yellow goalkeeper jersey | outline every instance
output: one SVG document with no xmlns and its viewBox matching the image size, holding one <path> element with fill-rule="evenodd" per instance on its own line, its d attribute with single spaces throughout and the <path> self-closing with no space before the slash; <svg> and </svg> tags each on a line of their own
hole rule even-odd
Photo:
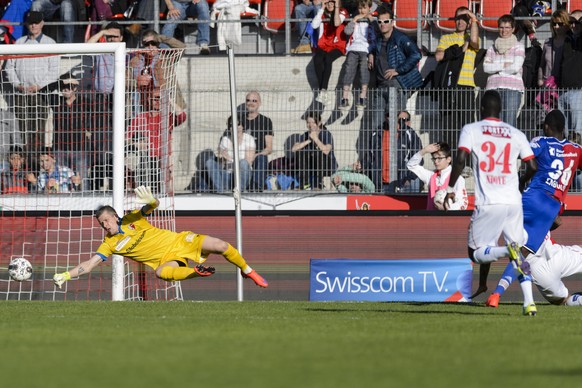
<svg viewBox="0 0 582 388">
<path fill-rule="evenodd" d="M 201 247 L 204 236 L 187 231 L 179 233 L 155 227 L 148 222 L 140 210 L 135 210 L 123 217 L 117 234 L 112 236 L 107 235 L 95 253 L 105 259 L 114 254 L 120 255 L 145 264 L 155 269 L 162 264 L 168 261 L 177 260 L 187 264 L 187 258 L 202 264 L 205 260 L 201 255 Z"/>
</svg>

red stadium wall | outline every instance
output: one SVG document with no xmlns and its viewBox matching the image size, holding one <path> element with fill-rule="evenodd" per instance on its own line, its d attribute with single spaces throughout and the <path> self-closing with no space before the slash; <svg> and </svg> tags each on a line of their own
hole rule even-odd
<svg viewBox="0 0 582 388">
<path fill-rule="evenodd" d="M 454 215 L 439 214 L 435 216 L 411 212 L 396 214 L 381 212 L 345 212 L 329 215 L 324 213 L 311 215 L 244 215 L 242 221 L 243 256 L 270 281 L 269 289 L 259 289 L 249 281 L 245 281 L 245 300 L 307 300 L 309 289 L 309 259 L 314 258 L 394 259 L 451 258 L 466 257 L 466 237 L 470 212 Z M 46 245 L 46 217 L 29 217 L 0 217 L 0 249 L 3 263 L 22 244 L 34 244 L 33 262 L 43 262 L 45 254 L 49 256 L 68 251 L 64 245 L 71 244 L 84 244 L 89 252 L 94 252 L 101 232 L 92 217 L 73 218 L 59 217 L 58 223 L 63 233 L 48 240 L 61 241 L 57 244 Z M 218 256 L 211 256 L 207 264 L 217 266 L 217 274 L 211 278 L 191 280 L 182 282 L 185 300 L 236 300 L 235 269 Z M 221 238 L 236 245 L 235 214 L 213 216 L 209 215 L 177 215 L 176 220 L 177 231 L 188 230 Z M 557 242 L 570 245 L 582 243 L 580 232 L 582 225 L 582 216 L 565 214 L 564 223 L 553 235 Z M 107 280 L 110 269 L 105 266 L 99 270 L 106 273 L 94 286 L 100 291 L 94 295 L 95 290 L 74 296 L 75 289 L 71 287 L 66 299 L 110 298 L 109 287 Z M 94 226 L 91 239 L 76 233 L 65 232 L 70 228 L 77 229 L 81 223 Z M 507 261 L 503 261 L 492 268 L 489 286 L 493 287 Z M 75 257 L 70 262 L 86 259 Z"/>
</svg>

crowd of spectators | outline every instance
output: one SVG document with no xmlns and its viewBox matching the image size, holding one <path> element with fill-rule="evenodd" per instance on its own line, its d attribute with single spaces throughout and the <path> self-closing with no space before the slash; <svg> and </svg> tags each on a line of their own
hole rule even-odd
<svg viewBox="0 0 582 388">
<path fill-rule="evenodd" d="M 421 50 L 411 37 L 395 28 L 396 16 L 388 2 L 379 6 L 369 0 L 357 0 L 348 12 L 340 0 L 302 1 L 295 9 L 295 16 L 313 17 L 312 22 L 299 23 L 299 44 L 292 52 L 296 54 L 312 53 L 317 84 L 313 91 L 317 105 L 304 115 L 308 131 L 294 135 L 282 160 L 272 164 L 273 143 L 275 135 L 272 120 L 259 112 L 262 103 L 260 94 L 254 91 L 247 94 L 243 113 L 236 118 L 239 144 L 243 190 L 259 192 L 272 187 L 271 180 L 280 173 L 288 178 L 292 188 L 316 190 L 362 191 L 419 193 L 428 185 L 406 166 L 412 157 L 424 149 L 406 106 L 408 95 L 426 85 L 419 71 Z M 8 110 L 2 112 L 4 122 L 13 114 L 17 127 L 3 129 L 3 170 L 9 171 L 14 153 L 27 160 L 22 165 L 36 172 L 34 179 L 25 174 L 21 185 L 28 190 L 47 190 L 39 178 L 50 168 L 65 171 L 51 191 L 72 191 L 106 187 L 109 171 L 102 171 L 100 184 L 95 176 L 96 167 L 110 164 L 107 157 L 111 150 L 112 79 L 113 55 L 95 56 L 92 99 L 77 93 L 79 78 L 71 73 L 58 78 L 58 65 L 54 57 L 8 59 L 4 65 L 6 82 L 14 91 Z M 481 62 L 487 78 L 484 90 L 495 89 L 501 94 L 503 103 L 502 119 L 516 127 L 526 85 L 524 71 L 527 45 L 517 40 L 516 33 L 521 24 L 509 13 L 498 18 L 498 36 L 490 47 L 482 47 L 477 15 L 467 7 L 459 7 L 454 14 L 455 31 L 440 38 L 434 57 L 438 63 L 432 78 L 432 87 L 445 89 L 438 99 L 442 139 L 454 152 L 460 128 L 474 119 L 476 80 L 475 69 Z M 184 43 L 173 37 L 177 24 L 166 23 L 161 34 L 149 28 L 140 33 L 140 46 L 144 49 L 130 59 L 126 85 L 131 91 L 132 106 L 138 106 L 128 121 L 127 141 L 131 156 L 147 154 L 147 160 L 126 164 L 130 185 L 154 182 L 161 169 L 160 143 L 172 144 L 169 137 L 162 140 L 160 133 L 186 121 L 186 108 L 179 89 L 169 118 L 160 113 L 160 102 L 167 80 L 161 47 L 185 48 Z M 551 37 L 539 45 L 530 24 L 527 31 L 532 50 L 539 49 L 539 64 L 536 68 L 537 86 L 544 88 L 537 99 L 544 109 L 562 108 L 569 120 L 569 129 L 582 133 L 582 81 L 577 70 L 582 59 L 581 12 L 559 9 L 551 14 Z M 349 110 L 352 106 L 362 113 L 360 134 L 356 144 L 357 162 L 338 170 L 332 133 L 321 119 L 321 114 L 335 99 L 338 109 Z M 202 162 L 204 184 L 209 191 L 226 192 L 233 188 L 232 176 L 234 129 L 231 123 L 225 131 L 215 152 Z M 26 32 L 14 44 L 45 44 L 56 42 L 43 33 L 44 20 L 58 11 L 64 20 L 69 20 L 67 0 L 48 6 L 44 0 L 35 0 L 26 19 Z M 382 138 L 390 132 L 390 120 L 385 115 L 390 102 L 399 110 L 395 125 L 397 177 L 385 182 L 382 175 L 386 157 Z M 206 18 L 209 8 L 205 0 L 192 1 L 166 0 L 168 19 L 182 20 L 189 16 Z M 87 42 L 122 41 L 125 29 L 114 21 L 96 30 Z M 330 85 L 333 62 L 347 54 L 338 85 Z M 202 54 L 208 54 L 209 36 L 204 23 L 199 25 L 198 42 Z M 152 0 L 141 0 L 138 14 L 148 20 Z M 96 2 L 95 18 L 112 18 L 115 11 L 99 8 Z M 346 177 L 348 173 L 365 176 L 351 187 Z M 45 130 L 49 118 L 52 122 L 52 142 L 47 141 Z M 58 98 L 45 92 L 56 85 L 59 92 Z M 62 42 L 69 42 L 72 35 L 66 26 Z M 147 173 L 138 175 L 139 164 Z M 394 88 L 398 99 L 391 102 Z M 569 88 L 561 95 L 555 90 Z"/>
</svg>

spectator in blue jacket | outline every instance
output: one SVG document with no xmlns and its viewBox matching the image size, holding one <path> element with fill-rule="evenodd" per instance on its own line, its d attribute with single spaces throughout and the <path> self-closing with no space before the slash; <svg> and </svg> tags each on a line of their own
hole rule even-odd
<svg viewBox="0 0 582 388">
<path fill-rule="evenodd" d="M 421 57 L 421 53 L 415 43 L 406 35 L 394 29 L 394 13 L 388 4 L 382 4 L 378 9 L 377 21 L 380 33 L 376 35 L 376 40 L 371 43 L 368 58 L 369 64 L 373 64 L 376 87 L 375 95 L 369 95 L 369 109 L 367 118 L 362 121 L 362 125 L 357 143 L 357 151 L 365 171 L 368 171 L 377 188 L 381 186 L 381 152 L 380 147 L 382 143 L 382 128 L 389 99 L 389 88 L 393 87 L 397 89 L 397 96 L 396 107 L 398 111 L 405 110 L 407 90 L 420 87 L 423 82 L 418 66 Z M 372 78 L 369 85 L 374 85 Z"/>
</svg>

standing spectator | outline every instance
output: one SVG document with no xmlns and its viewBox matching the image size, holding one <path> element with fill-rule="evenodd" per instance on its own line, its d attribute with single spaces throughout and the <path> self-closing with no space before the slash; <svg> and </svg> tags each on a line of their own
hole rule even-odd
<svg viewBox="0 0 582 388">
<path fill-rule="evenodd" d="M 31 172 L 27 170 L 25 159 L 21 148 L 17 146 L 12 146 L 6 154 L 9 165 L 6 169 L 1 172 L 0 187 L 0 192 L 3 194 L 15 194 L 32 192 L 36 190 L 36 184 L 31 183 L 36 181 L 36 177 Z"/>
<path fill-rule="evenodd" d="M 68 167 L 57 164 L 57 163 L 52 150 L 45 148 L 39 152 L 40 167 L 41 167 L 40 171 L 38 175 L 38 179 L 31 179 L 30 183 L 34 185 L 36 184 L 40 192 L 49 193 L 67 193 L 81 190 L 81 178 L 77 175 Z"/>
<path fill-rule="evenodd" d="M 209 6 L 206 0 L 164 0 L 168 8 L 167 16 L 167 20 L 185 20 L 189 16 L 195 16 L 202 23 L 197 23 L 198 30 L 197 43 L 200 48 L 200 54 L 206 55 L 211 54 L 208 45 L 209 44 L 210 16 Z M 177 24 L 175 23 L 166 23 L 163 27 L 161 33 L 168 37 L 173 37 Z"/>
<path fill-rule="evenodd" d="M 484 62 L 484 71 L 490 74 L 487 80 L 486 90 L 494 89 L 499 92 L 502 100 L 501 120 L 512 126 L 516 126 L 518 111 L 520 107 L 524 90 L 524 85 L 522 75 L 522 70 L 525 57 L 525 50 L 523 44 L 519 42 L 514 34 L 515 28 L 515 19 L 510 15 L 503 15 L 498 20 L 499 36 L 491 47 L 487 51 Z"/>
<path fill-rule="evenodd" d="M 92 162 L 95 179 L 103 183 L 94 182 L 96 187 L 104 187 L 105 184 L 112 175 L 112 162 L 111 158 L 113 145 L 113 131 L 112 127 L 113 115 L 113 97 L 115 68 L 114 70 L 115 53 L 104 53 L 93 57 L 92 79 L 93 97 L 90 107 L 93 121 L 93 143 L 95 152 Z M 104 38 L 106 43 L 117 43 L 123 41 L 124 34 L 124 30 L 123 26 L 116 22 L 110 22 L 88 39 L 87 43 L 95 43 L 102 42 Z"/>
<path fill-rule="evenodd" d="M 75 24 L 68 24 L 69 22 L 77 22 L 77 6 L 78 2 L 74 0 L 34 0 L 31 6 L 31 11 L 42 13 L 44 19 L 51 19 L 58 10 L 62 22 L 67 22 L 63 27 L 64 38 L 62 43 L 74 43 L 75 28 Z"/>
<path fill-rule="evenodd" d="M 321 8 L 322 0 L 298 0 L 294 8 L 295 18 L 302 19 L 313 18 Z M 291 50 L 292 54 L 312 53 L 311 44 L 311 38 L 307 32 L 308 21 L 298 21 L 297 24 L 300 39 L 298 46 Z"/>
<path fill-rule="evenodd" d="M 58 105 L 53 108 L 54 112 L 54 123 L 53 148 L 58 165 L 71 167 L 83 181 L 83 188 L 90 188 L 86 181 L 88 177 L 88 169 L 91 164 L 91 158 L 93 150 L 93 126 L 91 123 L 91 114 L 88 103 L 84 97 L 78 93 L 79 84 L 79 80 L 69 72 L 61 77 L 59 85 L 62 97 L 59 101 Z"/>
<path fill-rule="evenodd" d="M 539 87 L 552 85 L 559 88 L 562 85 L 560 76 L 562 57 L 565 42 L 570 30 L 570 18 L 566 10 L 561 9 L 553 12 L 550 23 L 552 36 L 545 41 L 543 45 L 543 49 L 540 67 L 538 71 L 538 85 Z"/>
<path fill-rule="evenodd" d="M 57 81 L 59 72 L 59 58 L 55 56 L 39 56 L 41 57 L 10 59 L 6 62 L 5 70 L 8 80 L 15 89 L 14 103 L 16 116 L 23 139 L 26 153 L 33 158 L 38 156 L 34 153 L 44 145 L 45 128 L 48 112 L 47 86 Z M 43 34 L 44 21 L 42 13 L 32 11 L 28 13 L 26 24 L 28 28 L 29 34 L 18 39 L 14 44 L 56 44 L 53 39 Z"/>
<path fill-rule="evenodd" d="M 343 96 L 340 105 L 340 109 L 349 109 L 349 97 L 351 93 L 352 84 L 357 73 L 359 70 L 361 88 L 360 95 L 356 105 L 358 109 L 364 109 L 367 105 L 367 91 L 370 78 L 370 71 L 373 67 L 373 53 L 369 53 L 370 47 L 370 42 L 374 42 L 376 38 L 373 25 L 373 17 L 371 13 L 372 0 L 358 0 L 358 7 L 359 14 L 354 17 L 344 30 L 345 34 L 350 36 L 346 47 L 347 53 L 347 57 L 344 65 L 345 71 L 343 86 Z"/>
<path fill-rule="evenodd" d="M 445 190 L 448 185 L 452 169 L 451 165 L 452 159 L 450 146 L 446 143 L 440 142 L 430 144 L 415 154 L 407 163 L 407 168 L 418 176 L 421 181 L 428 187 L 427 210 L 436 210 L 435 203 L 435 194 L 440 190 Z M 455 201 L 449 205 L 449 210 L 466 210 L 468 205 L 468 198 L 465 185 L 465 179 L 460 175 L 455 184 Z M 431 159 L 434 165 L 435 169 L 431 170 L 424 168 L 421 164 L 423 158 L 427 153 L 431 153 Z"/>
<path fill-rule="evenodd" d="M 405 109 L 406 99 L 402 97 L 401 89 L 413 89 L 422 86 L 422 78 L 417 66 L 421 58 L 421 54 L 417 46 L 406 34 L 394 29 L 394 13 L 388 5 L 384 4 L 377 8 L 378 16 L 377 21 L 380 31 L 369 51 L 372 55 L 368 56 L 368 61 L 374 65 L 379 96 L 373 98 L 370 107 L 374 115 L 372 125 L 374 129 L 380 128 L 383 121 L 385 112 L 389 99 L 389 88 L 393 87 L 399 90 L 398 94 L 397 109 L 401 110 Z"/>
<path fill-rule="evenodd" d="M 319 93 L 316 100 L 323 104 L 327 104 L 330 99 L 328 92 L 329 80 L 331 76 L 333 62 L 345 54 L 347 40 L 344 31 L 345 26 L 344 21 L 349 16 L 346 10 L 340 7 L 340 0 L 325 0 L 324 7 L 319 10 L 311 23 L 314 30 L 319 29 L 318 47 L 315 51 L 313 58 L 318 85 Z"/>
<path fill-rule="evenodd" d="M 227 124 L 227 130 L 226 135 L 221 138 L 217 152 L 216 157 L 206 160 L 206 167 L 212 183 L 217 192 L 222 193 L 232 190 L 234 177 L 234 165 L 235 161 L 234 148 L 233 123 L 232 117 L 229 117 Z M 254 138 L 249 134 L 245 132 L 242 118 L 237 118 L 237 123 L 238 157 L 240 172 L 240 190 L 245 191 L 249 184 L 251 179 L 251 169 L 255 153 L 256 147 Z"/>
<path fill-rule="evenodd" d="M 169 60 L 168 51 L 159 47 L 163 44 L 172 48 L 186 48 L 185 44 L 176 39 L 159 34 L 153 30 L 147 30 L 143 32 L 141 44 L 143 50 L 138 51 L 136 55 L 129 61 L 130 83 L 134 82 L 136 88 L 139 96 L 139 99 L 145 111 L 151 109 L 147 105 L 151 100 L 150 95 L 155 88 L 165 89 L 168 81 L 168 77 L 173 73 L 165 68 L 170 65 Z M 185 105 L 178 88 L 176 94 L 176 104 L 178 108 L 183 109 Z M 139 106 L 134 109 L 139 110 Z"/>
<path fill-rule="evenodd" d="M 440 40 L 435 54 L 435 58 L 439 64 L 435 73 L 437 87 L 448 88 L 439 99 L 441 112 L 442 126 L 444 133 L 444 140 L 454 149 L 457 143 L 458 130 L 468 123 L 474 121 L 475 99 L 475 87 L 474 72 L 476 55 L 480 47 L 478 21 L 475 15 L 466 7 L 462 6 L 455 10 L 455 33 L 443 35 Z"/>
<path fill-rule="evenodd" d="M 334 152 L 333 135 L 322 125 L 320 113 L 314 112 L 309 112 L 306 116 L 306 124 L 308 131 L 305 132 L 292 147 L 291 150 L 294 154 L 295 170 L 301 188 L 310 190 L 323 188 L 323 177 L 332 175 L 335 171 L 337 167 L 337 163 Z"/>
<path fill-rule="evenodd" d="M 390 183 L 387 188 L 387 193 L 417 193 L 421 191 L 420 180 L 418 176 L 413 172 L 407 169 L 407 164 L 414 155 L 422 149 L 422 143 L 419 137 L 416 133 L 414 129 L 410 127 L 411 117 L 409 111 L 401 111 L 398 113 L 397 130 L 397 172 L 398 178 Z M 421 159 L 420 166 L 424 163 Z"/>
<path fill-rule="evenodd" d="M 564 43 L 560 77 L 563 87 L 568 89 L 562 94 L 558 100 L 559 109 L 563 110 L 567 118 L 567 128 L 582 134 L 582 73 L 580 70 L 582 66 L 582 10 L 576 10 L 571 13 L 572 33 Z"/>
<path fill-rule="evenodd" d="M 406 101 L 405 95 L 412 89 L 422 86 L 422 78 L 418 69 L 421 53 L 416 45 L 406 34 L 394 29 L 394 14 L 389 5 L 383 4 L 377 9 L 378 17 L 379 33 L 370 48 L 369 64 L 373 64 L 375 77 L 376 88 L 375 95 L 370 96 L 369 108 L 365 113 L 365 117 L 362 122 L 357 143 L 357 152 L 363 166 L 364 171 L 368 172 L 377 188 L 381 187 L 383 162 L 382 149 L 384 143 L 388 140 L 383 137 L 383 133 L 387 133 L 383 125 L 389 101 L 389 89 L 394 87 L 397 91 L 396 109 L 401 110 L 405 109 Z"/>
<path fill-rule="evenodd" d="M 256 145 L 256 151 L 254 160 L 252 163 L 252 189 L 258 191 L 263 191 L 265 187 L 268 173 L 268 159 L 273 149 L 273 141 L 274 137 L 273 126 L 271 119 L 259 113 L 261 105 L 261 95 L 256 91 L 251 91 L 246 96 L 245 110 L 246 114 L 243 120 L 243 124 L 246 133 L 254 137 Z"/>
<path fill-rule="evenodd" d="M 473 173 L 475 180 L 475 209 L 472 216 L 468 234 L 468 255 L 472 261 L 481 264 L 481 272 L 487 272 L 491 263 L 503 257 L 508 257 L 524 276 L 528 265 L 521 260 L 520 248 L 527 242 L 527 235 L 524 230 L 523 212 L 518 173 L 519 159 L 526 163 L 525 179 L 530 180 L 538 167 L 532 150 L 525 135 L 519 130 L 500 121 L 501 99 L 498 91 L 490 90 L 484 93 L 481 102 L 481 120 L 463 127 L 460 134 L 458 151 L 452 169 L 444 203 L 445 209 L 449 209 L 449 201 L 455 199 L 455 184 L 471 157 Z M 531 281 L 524 277 L 521 283 L 524 299 L 524 315 L 534 315 L 536 309 L 533 299 Z M 501 235 L 504 239 L 507 246 L 497 246 Z"/>
<path fill-rule="evenodd" d="M 136 148 L 141 159 L 133 173 L 136 186 L 145 185 L 150 186 L 154 191 L 159 191 L 164 183 L 168 180 L 171 174 L 169 159 L 172 153 L 171 147 L 172 141 L 171 137 L 174 127 L 182 124 L 188 116 L 184 111 L 178 110 L 177 114 L 170 113 L 167 117 L 164 112 L 173 112 L 174 108 L 162 111 L 162 106 L 168 105 L 167 94 L 162 94 L 160 88 L 156 88 L 148 95 L 150 100 L 146 105 L 149 109 L 137 115 L 132 119 L 127 131 L 126 138 L 128 143 Z"/>
</svg>

